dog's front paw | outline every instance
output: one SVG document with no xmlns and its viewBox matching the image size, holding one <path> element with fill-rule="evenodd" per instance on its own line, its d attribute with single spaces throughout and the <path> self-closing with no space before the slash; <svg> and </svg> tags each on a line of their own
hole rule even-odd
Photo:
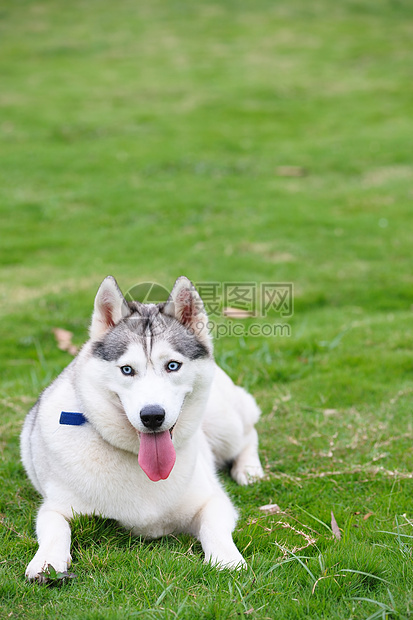
<svg viewBox="0 0 413 620">
<path fill-rule="evenodd" d="M 62 573 L 66 572 L 71 562 L 71 556 L 65 560 L 52 555 L 46 557 L 38 552 L 34 557 L 27 567 L 25 574 L 26 578 L 31 581 L 36 580 L 41 583 L 47 581 L 48 577 L 47 574 L 49 565 L 52 566 L 56 573 Z"/>
<path fill-rule="evenodd" d="M 210 564 L 220 570 L 226 569 L 235 570 L 241 570 L 247 568 L 247 564 L 243 556 L 239 553 L 236 547 L 231 554 L 227 553 L 223 554 L 215 554 L 205 560 Z"/>
<path fill-rule="evenodd" d="M 241 486 L 245 486 L 263 478 L 264 474 L 263 470 L 260 464 L 249 465 L 244 463 L 235 462 L 231 470 L 231 475 L 234 480 Z"/>
<path fill-rule="evenodd" d="M 213 551 L 211 553 L 205 554 L 205 561 L 214 566 L 220 570 L 227 568 L 234 570 L 240 570 L 243 568 L 247 568 L 247 564 L 232 540 L 222 541 L 222 544 L 218 545 L 215 543 Z"/>
</svg>

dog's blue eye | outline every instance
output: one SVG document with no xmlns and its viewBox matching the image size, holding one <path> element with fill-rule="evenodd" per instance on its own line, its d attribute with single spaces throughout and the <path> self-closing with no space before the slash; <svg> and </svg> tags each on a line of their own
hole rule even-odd
<svg viewBox="0 0 413 620">
<path fill-rule="evenodd" d="M 135 373 L 132 367 L 127 365 L 120 367 L 121 372 L 126 376 L 133 376 Z"/>
<path fill-rule="evenodd" d="M 181 363 L 175 361 L 171 361 L 167 364 L 166 368 L 168 372 L 173 372 L 179 370 L 182 365 Z"/>
</svg>

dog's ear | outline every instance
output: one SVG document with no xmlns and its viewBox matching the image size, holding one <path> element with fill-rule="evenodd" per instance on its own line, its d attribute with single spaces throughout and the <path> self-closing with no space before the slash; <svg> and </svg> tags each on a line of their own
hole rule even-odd
<svg viewBox="0 0 413 620">
<path fill-rule="evenodd" d="M 202 300 L 194 286 L 190 280 L 184 276 L 180 276 L 176 281 L 168 299 L 163 308 L 163 313 L 177 319 L 180 323 L 194 334 L 212 352 L 212 340 L 208 326 L 208 318 Z"/>
<path fill-rule="evenodd" d="M 117 284 L 116 280 L 111 276 L 107 276 L 104 280 L 99 288 L 95 298 L 94 307 L 90 329 L 90 336 L 92 340 L 99 340 L 106 332 L 109 328 L 114 326 L 122 319 L 130 314 L 130 309 Z"/>
</svg>

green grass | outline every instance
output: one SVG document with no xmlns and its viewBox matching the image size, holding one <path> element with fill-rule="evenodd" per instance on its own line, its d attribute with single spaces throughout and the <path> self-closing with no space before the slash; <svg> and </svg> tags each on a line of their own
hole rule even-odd
<svg viewBox="0 0 413 620">
<path fill-rule="evenodd" d="M 413 9 L 409 0 L 308 0 L 242 2 L 202 0 L 102 1 L 21 0 L 0 6 L 0 360 L 0 617 L 35 619 L 217 618 L 405 619 L 413 616 L 413 502 L 412 498 L 413 288 L 411 211 L 413 203 L 411 44 Z M 259 427 L 266 480 L 248 488 L 238 488 L 224 471 L 221 479 L 241 513 L 234 537 L 250 568 L 239 575 L 203 566 L 200 544 L 185 535 L 148 543 L 131 537 L 113 522 L 77 516 L 73 524 L 73 570 L 78 578 L 55 588 L 26 583 L 23 570 L 35 551 L 34 522 L 39 499 L 20 465 L 18 438 L 24 415 L 42 390 L 71 359 L 57 348 L 51 329 L 58 326 L 71 330 L 78 345 L 85 340 L 95 292 L 105 275 L 114 274 L 124 291 L 139 282 L 155 281 L 169 288 L 180 273 L 197 282 L 294 282 L 295 313 L 289 320 L 292 337 L 222 337 L 215 342 L 217 359 L 233 378 L 253 391 L 263 411 Z M 307 173 L 297 178 L 278 175 L 280 166 L 299 166 Z M 266 516 L 258 507 L 276 502 L 283 512 Z M 331 532 L 331 510 L 341 530 L 341 541 Z"/>
</svg>

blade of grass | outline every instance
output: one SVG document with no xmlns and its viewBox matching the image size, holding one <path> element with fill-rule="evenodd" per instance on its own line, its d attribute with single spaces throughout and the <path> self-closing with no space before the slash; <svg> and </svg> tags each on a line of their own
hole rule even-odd
<svg viewBox="0 0 413 620">
<path fill-rule="evenodd" d="M 392 586 L 395 587 L 392 583 L 385 579 L 377 576 L 373 574 L 357 570 L 351 569 L 340 569 L 340 572 L 346 572 L 351 573 L 358 574 L 372 578 Z"/>
<path fill-rule="evenodd" d="M 285 548 L 280 545 L 275 541 L 272 543 L 275 544 L 278 548 L 284 552 L 287 552 L 291 554 L 292 558 L 293 558 L 300 563 L 309 575 L 313 581 L 314 583 L 317 579 L 308 567 L 302 560 L 303 559 L 310 559 L 308 558 L 300 558 L 302 557 L 296 555 L 291 551 L 289 549 Z"/>
<path fill-rule="evenodd" d="M 322 525 L 331 533 L 332 533 L 332 531 L 331 527 L 321 520 L 313 515 L 312 514 L 301 507 L 297 505 L 296 506 L 297 508 L 316 521 Z"/>
</svg>

